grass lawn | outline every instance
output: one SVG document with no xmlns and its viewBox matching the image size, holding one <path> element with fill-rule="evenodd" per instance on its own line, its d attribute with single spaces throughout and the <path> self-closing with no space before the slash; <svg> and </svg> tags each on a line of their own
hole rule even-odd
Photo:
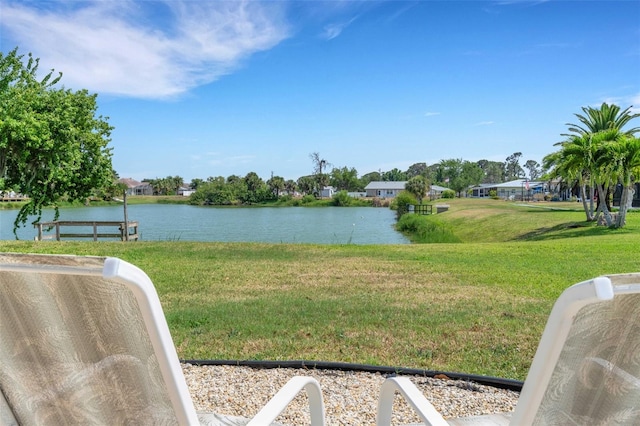
<svg viewBox="0 0 640 426">
<path fill-rule="evenodd" d="M 83 254 L 120 257 L 144 269 L 156 284 L 180 358 L 187 359 L 233 359 L 337 361 L 449 371 L 524 379 L 552 304 L 563 289 L 572 284 L 602 274 L 640 271 L 636 253 L 640 253 L 640 213 L 630 212 L 625 229 L 611 230 L 584 222 L 585 216 L 577 203 L 538 203 L 526 206 L 497 200 L 449 200 L 450 210 L 432 218 L 448 225 L 461 243 L 369 246 L 286 244 L 170 242 L 50 242 L 0 241 L 0 251 Z"/>
</svg>

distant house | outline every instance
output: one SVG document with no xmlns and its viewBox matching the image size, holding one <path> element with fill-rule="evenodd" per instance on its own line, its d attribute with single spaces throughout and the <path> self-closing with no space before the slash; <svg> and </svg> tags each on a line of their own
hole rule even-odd
<svg viewBox="0 0 640 426">
<path fill-rule="evenodd" d="M 371 181 L 365 188 L 366 196 L 369 197 L 392 198 L 396 197 L 399 193 L 405 190 L 405 186 L 408 181 Z"/>
<path fill-rule="evenodd" d="M 438 185 L 431 185 L 427 194 L 428 197 L 433 200 L 434 199 L 439 198 L 442 196 L 442 192 L 443 192 L 449 189 L 450 188 L 440 186 Z"/>
<path fill-rule="evenodd" d="M 154 189 L 152 185 L 148 182 L 142 182 L 142 183 L 134 188 L 135 195 L 154 195 Z"/>
<path fill-rule="evenodd" d="M 518 200 L 537 199 L 543 197 L 548 190 L 546 182 L 529 181 L 526 179 L 517 179 L 512 181 L 495 184 L 481 184 L 471 188 L 471 196 L 478 198 L 486 198 L 491 196 L 494 191 L 496 196 L 503 199 L 514 200 Z"/>
<path fill-rule="evenodd" d="M 180 187 L 177 192 L 178 194 L 179 195 L 187 197 L 196 192 L 194 191 L 196 190 L 190 189 L 192 188 Z"/>
<path fill-rule="evenodd" d="M 126 191 L 127 195 L 136 195 L 136 191 L 135 188 L 142 184 L 141 183 L 141 182 L 131 178 L 122 178 L 117 180 L 119 183 L 123 183 L 127 187 Z"/>
<path fill-rule="evenodd" d="M 335 189 L 331 186 L 327 186 L 323 188 L 321 192 L 321 198 L 332 198 L 335 192 Z"/>
</svg>

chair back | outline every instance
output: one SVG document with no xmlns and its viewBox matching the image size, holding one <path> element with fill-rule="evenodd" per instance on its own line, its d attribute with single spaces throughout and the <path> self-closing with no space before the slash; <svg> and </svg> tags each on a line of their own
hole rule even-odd
<svg viewBox="0 0 640 426">
<path fill-rule="evenodd" d="M 575 285 L 565 291 L 554 306 L 522 392 L 511 423 L 515 425 L 530 424 L 544 425 L 557 424 L 636 424 L 640 416 L 640 314 L 640 274 L 623 274 L 602 277 Z"/>
<path fill-rule="evenodd" d="M 108 258 L 51 255 L 0 254 L 0 407 L 2 424 L 134 424 L 138 425 L 195 424 L 197 419 L 157 295 L 148 277 L 139 269 L 118 259 Z"/>
</svg>

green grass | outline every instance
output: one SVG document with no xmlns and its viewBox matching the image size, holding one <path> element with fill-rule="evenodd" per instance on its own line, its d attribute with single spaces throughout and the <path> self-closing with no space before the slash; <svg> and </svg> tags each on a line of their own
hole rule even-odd
<svg viewBox="0 0 640 426">
<path fill-rule="evenodd" d="M 557 209 L 580 206 L 547 203 L 532 207 L 491 200 L 449 200 L 450 211 L 430 218 L 446 225 L 460 243 L 370 246 L 238 243 L 153 242 L 46 242 L 0 241 L 0 251 L 83 254 L 117 256 L 135 264 L 147 272 L 156 285 L 181 359 L 236 359 L 336 361 L 431 369 L 524 379 L 553 302 L 568 285 L 602 274 L 632 272 L 640 269 L 633 253 L 640 252 L 640 213 L 631 213 L 623 230 L 610 230 L 584 222 L 584 212 Z"/>
</svg>

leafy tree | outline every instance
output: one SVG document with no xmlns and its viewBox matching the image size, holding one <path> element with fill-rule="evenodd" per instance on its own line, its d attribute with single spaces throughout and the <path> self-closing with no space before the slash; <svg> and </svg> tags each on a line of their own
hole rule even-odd
<svg viewBox="0 0 640 426">
<path fill-rule="evenodd" d="M 537 161 L 533 160 L 527 160 L 524 165 L 524 168 L 528 170 L 529 174 L 529 180 L 537 180 L 541 175 L 540 165 Z"/>
<path fill-rule="evenodd" d="M 345 190 L 346 191 L 356 191 L 361 190 L 365 187 L 361 187 L 361 183 L 358 178 L 358 174 L 355 168 L 349 168 L 345 166 L 341 168 L 333 168 L 330 175 L 329 181 L 330 185 L 334 187 L 339 191 Z"/>
<path fill-rule="evenodd" d="M 418 204 L 422 204 L 422 200 L 426 194 L 429 186 L 423 176 L 417 175 L 408 180 L 405 186 L 405 190 L 417 198 Z"/>
<path fill-rule="evenodd" d="M 416 176 L 421 176 L 426 179 L 428 176 L 428 171 L 427 164 L 423 162 L 419 163 L 415 163 L 410 166 L 407 170 L 406 172 L 406 176 L 409 180 L 410 179 Z"/>
<path fill-rule="evenodd" d="M 407 174 L 404 172 L 396 168 L 392 169 L 392 170 L 382 173 L 382 181 L 395 181 L 393 182 L 406 181 L 407 179 Z"/>
<path fill-rule="evenodd" d="M 482 180 L 484 176 L 484 172 L 477 163 L 473 163 L 462 159 L 448 159 L 440 162 L 440 166 L 442 169 L 442 176 L 449 180 L 448 187 L 454 190 L 458 196 L 470 186 L 479 184 Z"/>
<path fill-rule="evenodd" d="M 197 190 L 198 187 L 204 183 L 204 181 L 203 180 L 199 178 L 196 178 L 191 180 L 190 186 L 193 190 Z"/>
<path fill-rule="evenodd" d="M 250 172 L 242 179 L 246 186 L 247 191 L 246 196 L 241 199 L 244 203 L 248 203 L 248 204 L 261 202 L 267 199 L 267 195 L 269 191 L 264 181 L 254 172 Z"/>
<path fill-rule="evenodd" d="M 267 182 L 267 185 L 270 191 L 277 200 L 281 193 L 285 188 L 285 181 L 283 177 L 277 176 L 273 176 L 273 173 L 271 177 Z"/>
<path fill-rule="evenodd" d="M 375 181 L 381 181 L 382 179 L 381 174 L 378 172 L 371 172 L 364 175 L 360 178 L 360 186 L 364 191 L 364 189 L 370 182 Z"/>
<path fill-rule="evenodd" d="M 479 167 L 483 170 L 484 176 L 481 183 L 500 183 L 504 182 L 505 163 L 486 160 L 481 160 L 477 162 Z"/>
<path fill-rule="evenodd" d="M 303 176 L 297 179 L 297 185 L 298 188 L 303 194 L 308 195 L 313 195 L 316 190 L 316 181 L 314 176 Z"/>
<path fill-rule="evenodd" d="M 508 181 L 525 177 L 524 171 L 519 163 L 520 157 L 522 156 L 522 152 L 516 152 L 506 158 L 505 167 L 505 177 Z"/>
<path fill-rule="evenodd" d="M 445 168 L 440 161 L 440 163 L 435 163 L 428 167 L 428 173 L 431 178 L 431 181 L 441 184 L 445 183 L 445 179 L 447 179 L 447 176 L 445 176 Z"/>
<path fill-rule="evenodd" d="M 290 179 L 285 181 L 285 190 L 288 194 L 289 195 L 293 196 L 298 189 L 298 185 L 294 180 Z"/>
<path fill-rule="evenodd" d="M 30 54 L 25 64 L 17 48 L 6 54 L 0 53 L 0 192 L 10 189 L 28 196 L 29 200 L 19 211 L 14 224 L 14 235 L 18 227 L 25 225 L 29 215 L 37 216 L 36 222 L 40 220 L 43 206 L 55 205 L 54 221 L 58 219 L 59 213 L 56 203 L 63 197 L 70 201 L 84 201 L 95 190 L 111 184 L 112 179 L 111 148 L 107 147 L 112 129 L 105 118 L 96 115 L 97 109 L 96 94 L 90 94 L 85 90 L 73 91 L 56 87 L 63 74 L 54 75 L 53 70 L 39 80 L 37 76 L 39 61 Z"/>
</svg>

